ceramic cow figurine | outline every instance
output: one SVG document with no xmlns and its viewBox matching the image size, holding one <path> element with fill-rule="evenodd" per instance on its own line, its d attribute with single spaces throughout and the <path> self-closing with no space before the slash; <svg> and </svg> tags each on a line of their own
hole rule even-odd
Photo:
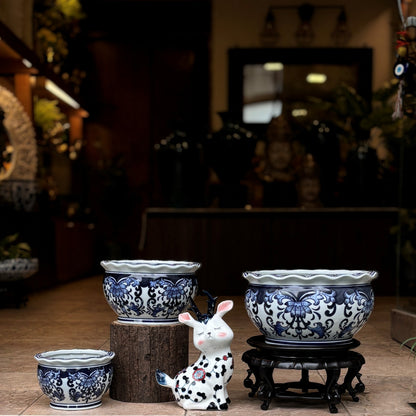
<svg viewBox="0 0 416 416">
<path fill-rule="evenodd" d="M 193 328 L 193 339 L 194 345 L 201 353 L 197 361 L 177 374 L 173 379 L 159 370 L 156 371 L 156 379 L 161 386 L 170 387 L 179 405 L 185 409 L 206 410 L 226 410 L 230 401 L 226 387 L 233 374 L 233 359 L 230 346 L 234 333 L 222 318 L 229 311 L 234 307 L 231 299 L 220 303 L 215 314 L 211 316 L 198 314 L 201 321 L 195 319 L 188 313 L 179 314 L 179 321 Z"/>
</svg>

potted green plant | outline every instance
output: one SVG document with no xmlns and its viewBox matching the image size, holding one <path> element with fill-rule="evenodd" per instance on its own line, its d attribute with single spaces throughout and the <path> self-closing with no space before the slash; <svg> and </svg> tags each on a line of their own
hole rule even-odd
<svg viewBox="0 0 416 416">
<path fill-rule="evenodd" d="M 403 341 L 400 346 L 402 347 L 400 348 L 406 347 L 410 348 L 410 352 L 413 357 L 416 358 L 416 336 L 412 337 L 411 337 Z"/>
<path fill-rule="evenodd" d="M 19 234 L 15 234 L 7 235 L 0 240 L 0 282 L 8 282 L 20 280 L 27 278 L 37 272 L 38 268 L 38 259 L 32 257 L 31 248 L 28 243 L 19 241 Z"/>
</svg>

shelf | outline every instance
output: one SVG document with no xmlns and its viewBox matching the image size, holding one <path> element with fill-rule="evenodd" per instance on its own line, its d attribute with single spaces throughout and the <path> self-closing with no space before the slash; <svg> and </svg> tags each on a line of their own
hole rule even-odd
<svg viewBox="0 0 416 416">
<path fill-rule="evenodd" d="M 35 74 L 39 73 L 39 69 L 43 66 L 40 60 L 33 50 L 32 50 L 9 29 L 5 24 L 0 21 L 0 73 L 5 75 L 9 74 L 13 74 L 17 72 Z"/>
<path fill-rule="evenodd" d="M 34 51 L 30 48 L 9 29 L 4 23 L 0 21 L 0 75 L 7 76 L 14 75 L 15 83 L 15 94 L 22 103 L 28 114 L 32 116 L 32 95 L 34 94 L 48 98 L 58 99 L 63 108 L 70 116 L 83 118 L 88 117 L 88 112 L 82 108 L 76 95 L 72 90 L 70 86 L 41 61 Z"/>
</svg>

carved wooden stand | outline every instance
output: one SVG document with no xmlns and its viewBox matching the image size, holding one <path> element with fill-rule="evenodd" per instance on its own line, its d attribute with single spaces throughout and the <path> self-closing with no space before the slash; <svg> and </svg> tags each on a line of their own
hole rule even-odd
<svg viewBox="0 0 416 416">
<path fill-rule="evenodd" d="M 174 400 L 171 390 L 158 385 L 155 376 L 155 370 L 160 369 L 172 377 L 188 365 L 188 352 L 189 332 L 188 327 L 180 324 L 154 325 L 126 324 L 115 321 L 111 324 L 110 333 L 110 349 L 116 353 L 112 361 L 114 370 L 113 380 L 110 389 L 110 397 L 116 400 L 127 402 L 156 403 Z"/>
<path fill-rule="evenodd" d="M 330 413 L 338 413 L 336 405 L 341 402 L 341 395 L 347 390 L 354 401 L 360 401 L 356 394 L 363 392 L 365 387 L 361 381 L 359 372 L 365 361 L 362 355 L 350 350 L 360 344 L 358 340 L 353 340 L 347 345 L 322 348 L 311 347 L 307 348 L 274 346 L 270 344 L 265 344 L 263 336 L 251 337 L 247 342 L 257 348 L 245 352 L 241 359 L 249 365 L 248 375 L 244 381 L 244 386 L 251 389 L 249 396 L 253 397 L 257 392 L 257 397 L 262 400 L 261 409 L 267 410 L 273 398 L 298 398 L 327 401 Z M 299 382 L 275 383 L 273 379 L 273 369 L 292 369 L 301 370 L 301 378 Z M 326 370 L 327 378 L 325 384 L 309 382 L 309 370 L 320 370 Z M 337 384 L 343 367 L 348 369 L 342 384 Z M 355 377 L 358 381 L 355 387 L 351 386 Z M 301 393 L 289 390 L 296 389 L 301 391 Z M 250 379 L 253 374 L 255 380 Z"/>
</svg>

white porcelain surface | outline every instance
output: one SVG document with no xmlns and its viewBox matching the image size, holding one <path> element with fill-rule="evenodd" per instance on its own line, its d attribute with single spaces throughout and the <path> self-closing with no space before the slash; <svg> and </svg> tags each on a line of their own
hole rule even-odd
<svg viewBox="0 0 416 416">
<path fill-rule="evenodd" d="M 321 269 L 295 269 L 291 270 L 281 269 L 271 270 L 249 271 L 243 273 L 243 277 L 248 280 L 250 284 L 265 285 L 292 285 L 296 284 L 321 285 L 347 285 L 368 284 L 378 276 L 377 271 L 353 270 L 349 270 L 341 269 L 337 270 Z"/>
<path fill-rule="evenodd" d="M 57 350 L 44 352 L 36 354 L 34 357 L 38 362 L 40 364 L 47 366 L 70 368 L 71 367 L 81 367 L 108 364 L 116 354 L 114 352 L 101 350 L 87 349 L 70 349 L 68 350 Z"/>
<path fill-rule="evenodd" d="M 181 261 L 139 260 L 111 260 L 101 262 L 101 266 L 105 269 L 103 284 L 104 295 L 109 305 L 118 316 L 118 321 L 136 324 L 170 324 L 178 322 L 178 315 L 186 310 L 190 302 L 197 293 L 198 285 L 195 273 L 200 267 L 200 263 Z"/>
<path fill-rule="evenodd" d="M 200 264 L 195 262 L 180 261 L 148 260 L 105 260 L 100 263 L 105 271 L 114 272 L 135 272 L 157 274 L 155 273 L 168 274 L 172 274 L 193 273 L 200 268 Z"/>
<path fill-rule="evenodd" d="M 7 259 L 0 262 L 0 281 L 7 282 L 19 280 L 27 278 L 31 276 L 38 271 L 38 258 L 31 258 L 27 259 L 23 258 L 17 258 L 15 259 Z"/>
<path fill-rule="evenodd" d="M 187 410 L 226 410 L 230 401 L 227 389 L 227 385 L 231 379 L 234 367 L 232 354 L 230 346 L 234 336 L 233 331 L 222 318 L 233 308 L 234 304 L 232 300 L 227 300 L 220 303 L 215 314 L 210 314 L 204 317 L 200 316 L 197 321 L 187 312 L 179 315 L 179 321 L 193 329 L 193 340 L 195 348 L 201 352 L 199 358 L 192 364 L 178 373 L 172 378 L 161 370 L 156 370 L 156 379 L 160 386 L 171 388 L 177 404 Z"/>
<path fill-rule="evenodd" d="M 245 295 L 245 304 L 247 312 L 251 320 L 264 336 L 267 343 L 276 344 L 284 346 L 297 345 L 321 346 L 325 344 L 337 345 L 345 345 L 351 343 L 353 337 L 366 323 L 374 307 L 374 295 L 371 286 L 371 281 L 378 276 L 376 271 L 345 270 L 331 270 L 319 269 L 315 270 L 297 269 L 295 270 L 265 270 L 243 273 L 244 278 L 248 280 L 249 285 Z"/>
<path fill-rule="evenodd" d="M 111 361 L 115 354 L 109 351 L 86 349 L 74 349 L 72 350 L 62 350 L 50 351 L 37 354 L 33 357 L 38 361 L 38 366 L 37 373 L 39 384 L 43 392 L 50 400 L 50 405 L 53 409 L 62 410 L 83 410 L 95 408 L 101 405 L 101 400 L 104 393 L 108 390 L 112 380 L 113 374 L 113 369 Z"/>
</svg>

